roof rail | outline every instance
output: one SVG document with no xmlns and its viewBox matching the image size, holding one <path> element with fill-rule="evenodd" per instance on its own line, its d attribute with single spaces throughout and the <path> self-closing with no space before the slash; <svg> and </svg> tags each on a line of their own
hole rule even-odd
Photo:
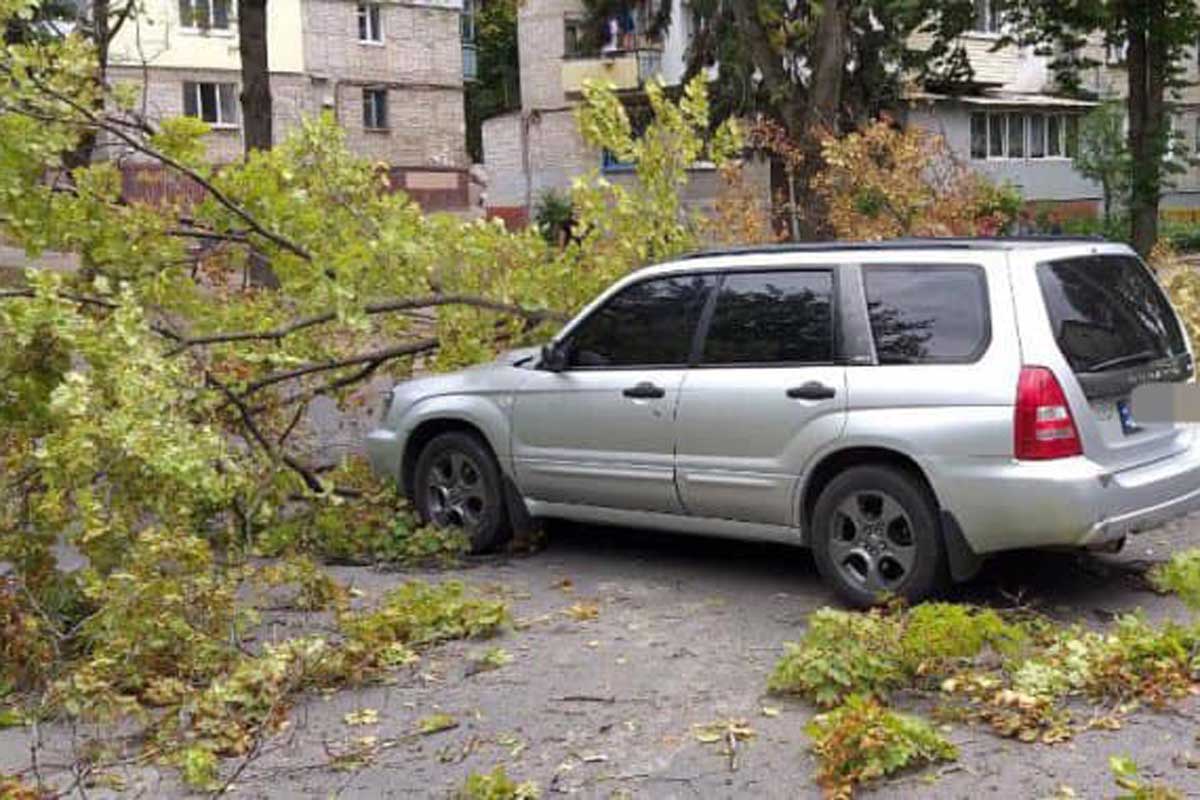
<svg viewBox="0 0 1200 800">
<path fill-rule="evenodd" d="M 1045 246 L 1055 244 L 1086 243 L 1104 243 L 1108 240 L 1098 236 L 1033 235 L 1029 236 L 995 237 L 918 237 L 876 241 L 848 242 L 837 241 L 780 243 L 776 244 L 721 247 L 700 250 L 681 255 L 679 259 L 690 259 L 726 255 L 738 255 L 760 253 L 771 253 L 847 251 L 885 251 L 923 249 L 997 250 L 1025 246 Z"/>
</svg>

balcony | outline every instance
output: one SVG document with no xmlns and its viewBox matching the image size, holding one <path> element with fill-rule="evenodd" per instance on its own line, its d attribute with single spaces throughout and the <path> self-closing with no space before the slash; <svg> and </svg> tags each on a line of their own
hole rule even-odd
<svg viewBox="0 0 1200 800">
<path fill-rule="evenodd" d="M 617 91 L 638 91 L 651 79 L 661 75 L 662 61 L 662 49 L 658 46 L 639 46 L 633 49 L 612 51 L 593 55 L 565 57 L 562 67 L 562 84 L 564 93 L 570 96 L 577 96 L 581 94 L 585 82 L 589 80 L 613 85 Z"/>
</svg>

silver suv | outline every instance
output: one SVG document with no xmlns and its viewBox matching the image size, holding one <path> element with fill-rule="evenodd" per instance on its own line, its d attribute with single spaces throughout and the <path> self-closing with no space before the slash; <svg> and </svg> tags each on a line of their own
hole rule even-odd
<svg viewBox="0 0 1200 800">
<path fill-rule="evenodd" d="M 400 484 L 423 518 L 438 526 L 463 526 L 480 551 L 497 545 L 513 530 L 547 518 L 793 543 L 812 547 L 820 573 L 850 604 L 867 605 L 888 594 L 916 600 L 975 573 L 984 556 L 1002 550 L 1039 547 L 1118 548 L 1126 535 L 1200 508 L 1200 439 L 1193 425 L 1136 422 L 1130 413 L 1131 390 L 1141 382 L 1193 380 L 1193 357 L 1179 320 L 1152 275 L 1129 248 L 1094 240 L 920 240 L 870 244 L 831 244 L 707 252 L 631 273 L 588 306 L 541 350 L 514 351 L 494 363 L 397 385 L 367 445 L 375 470 Z"/>
</svg>

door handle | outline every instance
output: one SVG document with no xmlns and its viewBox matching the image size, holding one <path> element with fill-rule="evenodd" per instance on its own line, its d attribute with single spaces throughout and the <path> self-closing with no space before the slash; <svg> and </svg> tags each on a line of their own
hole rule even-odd
<svg viewBox="0 0 1200 800">
<path fill-rule="evenodd" d="M 828 386 L 817 381 L 809 381 L 800 386 L 787 389 L 786 392 L 787 397 L 792 399 L 815 400 L 822 400 L 834 398 L 836 394 L 835 388 Z"/>
<path fill-rule="evenodd" d="M 643 381 L 631 387 L 626 388 L 621 392 L 626 397 L 640 399 L 661 398 L 665 396 L 665 389 L 647 381 Z"/>
</svg>

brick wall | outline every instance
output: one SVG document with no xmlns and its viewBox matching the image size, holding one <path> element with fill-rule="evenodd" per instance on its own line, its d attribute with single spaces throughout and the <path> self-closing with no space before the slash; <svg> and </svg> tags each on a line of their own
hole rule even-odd
<svg viewBox="0 0 1200 800">
<path fill-rule="evenodd" d="M 317 105 L 332 109 L 346 132 L 349 148 L 365 156 L 394 165 L 423 165 L 464 168 L 469 164 L 466 153 L 459 6 L 433 7 L 386 3 L 381 6 L 382 43 L 360 43 L 356 4 L 338 0 L 304 0 L 304 41 L 306 69 L 313 77 Z M 388 92 L 388 129 L 368 130 L 363 127 L 363 91 L 367 88 L 385 88 Z"/>
<path fill-rule="evenodd" d="M 568 13 L 583 16 L 583 6 L 580 0 L 528 0 L 518 6 L 518 41 L 522 103 L 525 110 L 561 107 L 565 101 L 561 80 L 561 69 L 565 46 L 564 18 Z"/>
</svg>

